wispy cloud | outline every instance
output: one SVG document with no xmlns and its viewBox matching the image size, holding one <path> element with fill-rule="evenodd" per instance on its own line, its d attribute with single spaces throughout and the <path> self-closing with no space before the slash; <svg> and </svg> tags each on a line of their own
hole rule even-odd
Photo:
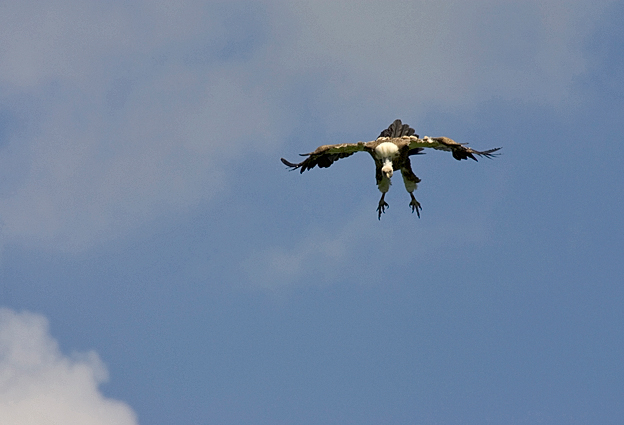
<svg viewBox="0 0 624 425">
<path fill-rule="evenodd" d="M 134 425 L 138 423 L 135 414 L 129 406 L 122 402 L 104 397 L 97 387 L 108 379 L 105 367 L 95 352 L 66 356 L 61 353 L 55 340 L 49 335 L 47 320 L 42 316 L 26 312 L 19 313 L 3 308 L 0 312 L 0 422 L 13 425 L 42 425 L 51 424 L 82 425 Z"/>
<path fill-rule="evenodd" d="M 248 280 L 253 286 L 273 291 L 278 291 L 305 282 L 314 282 L 319 285 L 340 281 L 341 276 L 357 277 L 361 282 L 378 282 L 392 277 L 394 268 L 401 268 L 407 264 L 420 264 L 438 257 L 448 257 L 448 252 L 461 247 L 477 245 L 491 237 L 488 220 L 493 204 L 487 201 L 473 209 L 468 209 L 459 217 L 446 214 L 437 218 L 433 217 L 426 220 L 419 220 L 416 216 L 394 208 L 381 220 L 392 220 L 392 226 L 377 222 L 371 209 L 362 209 L 362 213 L 347 215 L 347 221 L 310 228 L 304 236 L 293 243 L 267 247 L 254 252 L 241 263 L 241 269 L 245 271 Z M 407 251 L 396 247 L 408 247 Z M 398 193 L 402 188 L 394 188 Z M 350 266 L 358 264 L 356 269 Z"/>
<path fill-rule="evenodd" d="M 255 285 L 269 289 L 278 289 L 300 281 L 304 276 L 312 278 L 321 284 L 334 276 L 336 271 L 341 265 L 352 261 L 353 247 L 364 241 L 369 243 L 374 239 L 379 239 L 383 236 L 378 232 L 366 226 L 364 215 L 357 217 L 350 217 L 347 223 L 331 232 L 327 229 L 316 229 L 306 237 L 296 242 L 294 246 L 270 247 L 266 249 L 254 252 L 246 259 L 241 264 L 242 269 L 246 271 L 249 281 Z"/>
</svg>

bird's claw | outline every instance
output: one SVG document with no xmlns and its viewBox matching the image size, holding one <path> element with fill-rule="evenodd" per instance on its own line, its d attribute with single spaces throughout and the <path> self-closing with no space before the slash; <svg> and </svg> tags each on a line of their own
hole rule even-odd
<svg viewBox="0 0 624 425">
<path fill-rule="evenodd" d="M 378 212 L 378 220 L 380 220 L 382 212 L 383 213 L 385 213 L 385 209 L 388 208 L 389 208 L 389 206 L 385 201 L 381 200 L 379 203 L 377 210 Z"/>
<path fill-rule="evenodd" d="M 412 200 L 409 205 L 411 207 L 412 211 L 412 213 L 416 212 L 419 219 L 420 217 L 420 210 L 422 210 L 421 204 L 414 198 L 412 198 Z"/>
</svg>

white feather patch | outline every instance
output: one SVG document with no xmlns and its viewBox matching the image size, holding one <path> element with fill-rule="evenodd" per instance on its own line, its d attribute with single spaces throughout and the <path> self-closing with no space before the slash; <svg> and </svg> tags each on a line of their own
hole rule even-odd
<svg viewBox="0 0 624 425">
<path fill-rule="evenodd" d="M 380 159 L 388 158 L 392 159 L 397 155 L 399 150 L 397 146 L 393 143 L 389 142 L 384 142 L 380 144 L 375 148 L 375 153 L 378 155 Z"/>
</svg>

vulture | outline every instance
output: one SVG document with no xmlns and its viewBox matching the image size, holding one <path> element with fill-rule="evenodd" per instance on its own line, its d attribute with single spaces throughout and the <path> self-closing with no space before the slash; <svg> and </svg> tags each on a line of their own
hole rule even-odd
<svg viewBox="0 0 624 425">
<path fill-rule="evenodd" d="M 397 119 L 373 141 L 327 145 L 320 146 L 312 152 L 300 155 L 308 158 L 299 163 L 293 163 L 283 158 L 280 161 L 292 170 L 298 170 L 302 173 L 315 167 L 328 168 L 339 159 L 348 157 L 357 152 L 366 151 L 371 155 L 375 163 L 377 187 L 382 194 L 376 210 L 380 219 L 382 214 L 389 206 L 385 201 L 385 196 L 390 187 L 392 177 L 394 172 L 400 169 L 405 187 L 411 198 L 409 205 L 412 211 L 420 218 L 421 205 L 416 199 L 413 193 L 421 181 L 414 173 L 411 167 L 410 156 L 420 154 L 426 148 L 451 152 L 456 161 L 470 158 L 477 161 L 475 155 L 488 158 L 494 157 L 501 148 L 495 148 L 483 151 L 474 150 L 447 137 L 430 137 L 426 136 L 421 139 L 414 129 Z"/>
</svg>

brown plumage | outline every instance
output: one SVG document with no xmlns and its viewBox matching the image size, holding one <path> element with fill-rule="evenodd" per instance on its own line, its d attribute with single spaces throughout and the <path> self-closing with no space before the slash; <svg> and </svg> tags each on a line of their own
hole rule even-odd
<svg viewBox="0 0 624 425">
<path fill-rule="evenodd" d="M 389 205 L 384 201 L 385 193 L 389 190 L 390 180 L 394 171 L 401 170 L 406 189 L 410 193 L 411 199 L 410 205 L 412 212 L 416 211 L 419 218 L 421 206 L 412 194 L 420 180 L 412 171 L 409 156 L 419 154 L 426 148 L 432 148 L 437 150 L 450 151 L 455 159 L 460 160 L 470 158 L 477 161 L 475 155 L 490 158 L 494 157 L 500 148 L 496 148 L 483 151 L 477 151 L 446 137 L 439 137 L 431 138 L 426 136 L 421 140 L 413 128 L 397 119 L 387 129 L 383 130 L 377 139 L 369 142 L 347 143 L 331 145 L 322 145 L 312 152 L 300 155 L 308 157 L 303 161 L 299 163 L 293 163 L 281 157 L 282 162 L 293 170 L 299 169 L 301 173 L 314 167 L 327 168 L 338 160 L 352 155 L 357 152 L 366 151 L 373 157 L 376 167 L 376 179 L 378 187 L 382 194 L 377 210 L 379 219 Z"/>
</svg>

